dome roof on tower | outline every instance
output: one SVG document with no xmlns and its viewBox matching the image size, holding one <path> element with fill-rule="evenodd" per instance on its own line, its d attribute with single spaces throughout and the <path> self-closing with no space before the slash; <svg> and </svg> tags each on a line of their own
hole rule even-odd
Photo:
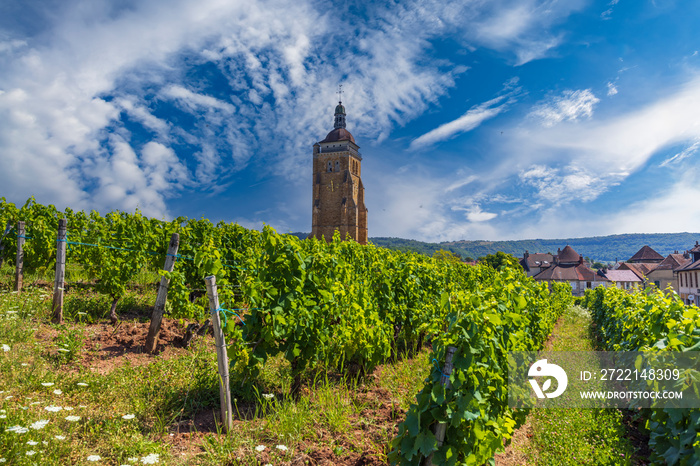
<svg viewBox="0 0 700 466">
<path fill-rule="evenodd" d="M 345 107 L 339 102 L 335 109 L 335 114 L 345 114 Z"/>
<path fill-rule="evenodd" d="M 327 134 L 325 139 L 321 141 L 322 143 L 327 142 L 334 142 L 348 140 L 355 143 L 354 138 L 351 133 L 344 128 L 336 128 Z"/>
</svg>

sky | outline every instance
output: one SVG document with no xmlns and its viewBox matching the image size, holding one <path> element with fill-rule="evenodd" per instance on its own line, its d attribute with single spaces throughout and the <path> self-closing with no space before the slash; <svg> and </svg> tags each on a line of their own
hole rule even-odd
<svg viewBox="0 0 700 466">
<path fill-rule="evenodd" d="M 312 146 L 332 130 L 338 87 L 347 112 L 347 127 L 360 147 L 370 237 L 387 236 L 429 241 L 564 238 L 630 233 L 700 232 L 700 3 L 696 0 L 499 0 L 368 2 L 361 1 L 113 0 L 3 0 L 0 4 L 0 196 L 21 206 L 31 195 L 40 203 L 102 212 L 139 209 L 148 216 L 166 219 L 182 216 L 238 223 L 257 230 L 267 223 L 281 232 L 310 232 L 312 204 Z"/>
</svg>

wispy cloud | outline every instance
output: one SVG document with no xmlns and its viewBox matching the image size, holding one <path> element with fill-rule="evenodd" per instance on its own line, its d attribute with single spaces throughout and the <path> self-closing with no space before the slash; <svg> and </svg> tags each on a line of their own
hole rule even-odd
<svg viewBox="0 0 700 466">
<path fill-rule="evenodd" d="M 560 96 L 554 96 L 536 105 L 530 114 L 530 117 L 540 120 L 543 126 L 547 127 L 551 127 L 563 121 L 573 121 L 583 118 L 590 118 L 593 114 L 594 107 L 600 100 L 588 89 L 575 91 L 569 90 L 564 91 Z"/>
<path fill-rule="evenodd" d="M 603 178 L 577 166 L 569 166 L 562 169 L 548 167 L 541 165 L 535 165 L 523 171 L 519 175 L 520 180 L 525 184 L 536 188 L 535 196 L 547 202 L 547 205 L 558 206 L 569 203 L 575 200 L 585 202 L 595 199 L 606 191 L 614 181 L 610 180 L 603 182 Z"/>
<path fill-rule="evenodd" d="M 506 93 L 481 104 L 473 106 L 462 116 L 450 122 L 445 123 L 413 140 L 410 145 L 410 149 L 418 149 L 453 137 L 459 134 L 470 131 L 477 127 L 483 122 L 494 117 L 503 112 L 514 102 L 520 90 L 519 88 L 512 89 L 517 83 L 517 78 L 506 84 L 504 89 Z"/>
<path fill-rule="evenodd" d="M 607 84 L 608 92 L 607 90 L 607 95 L 610 96 L 616 95 L 618 92 L 618 90 L 615 84 L 611 82 L 608 82 Z"/>
<path fill-rule="evenodd" d="M 601 19 L 606 20 L 607 20 L 611 19 L 613 11 L 614 11 L 614 6 L 618 4 L 620 0 L 611 0 L 608 4 L 608 9 L 601 13 Z"/>
<path fill-rule="evenodd" d="M 700 148 L 700 139 L 680 152 L 669 158 L 668 158 L 658 165 L 661 167 L 665 167 L 671 164 L 677 163 L 695 154 Z"/>
</svg>

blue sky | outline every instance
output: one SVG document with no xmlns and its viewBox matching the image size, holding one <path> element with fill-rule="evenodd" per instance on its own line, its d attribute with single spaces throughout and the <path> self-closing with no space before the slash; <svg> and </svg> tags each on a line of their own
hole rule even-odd
<svg viewBox="0 0 700 466">
<path fill-rule="evenodd" d="M 562 238 L 623 233 L 700 231 L 700 2 L 663 0 L 477 0 L 446 4 L 439 1 L 376 2 L 185 0 L 116 1 L 96 0 L 5 0 L 0 3 L 0 195 L 20 205 L 32 194 L 39 202 L 84 209 L 141 211 L 157 218 L 183 216 L 238 222 L 253 229 L 269 223 L 280 231 L 311 231 L 311 147 L 332 129 L 337 86 L 342 82 L 349 129 L 360 146 L 370 236 L 393 236 L 423 240 Z"/>
</svg>

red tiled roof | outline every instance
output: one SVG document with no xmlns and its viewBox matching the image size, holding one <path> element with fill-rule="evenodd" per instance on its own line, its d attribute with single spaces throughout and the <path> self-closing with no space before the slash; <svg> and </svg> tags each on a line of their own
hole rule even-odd
<svg viewBox="0 0 700 466">
<path fill-rule="evenodd" d="M 646 244 L 634 255 L 628 260 L 631 262 L 660 262 L 665 258 L 659 254 Z"/>
<path fill-rule="evenodd" d="M 526 270 L 530 270 L 533 268 L 544 267 L 548 267 L 553 264 L 554 258 L 553 254 L 541 253 L 534 253 L 536 254 L 531 254 L 526 258 L 521 259 L 520 263 Z"/>
<path fill-rule="evenodd" d="M 697 261 L 689 263 L 677 270 L 680 271 L 700 270 L 700 260 Z"/>
<path fill-rule="evenodd" d="M 344 128 L 337 128 L 328 133 L 325 139 L 320 142 L 334 142 L 346 140 L 350 140 L 351 142 L 355 143 L 354 138 L 351 133 Z"/>
<path fill-rule="evenodd" d="M 555 280 L 578 281 L 593 281 L 604 277 L 596 277 L 595 273 L 585 265 L 582 264 L 578 265 L 557 265 L 544 270 L 533 277 L 537 280 Z"/>
<path fill-rule="evenodd" d="M 568 244 L 558 255 L 558 259 L 559 263 L 563 264 L 570 263 L 578 263 L 580 259 L 580 255 L 570 246 Z"/>
<path fill-rule="evenodd" d="M 683 254 L 670 254 L 653 270 L 675 270 L 684 266 L 688 264 L 691 260 L 690 258 L 686 258 Z"/>
<path fill-rule="evenodd" d="M 621 263 L 619 270 L 632 270 L 640 279 L 644 280 L 647 274 L 656 269 L 658 265 L 657 263 Z"/>
</svg>

